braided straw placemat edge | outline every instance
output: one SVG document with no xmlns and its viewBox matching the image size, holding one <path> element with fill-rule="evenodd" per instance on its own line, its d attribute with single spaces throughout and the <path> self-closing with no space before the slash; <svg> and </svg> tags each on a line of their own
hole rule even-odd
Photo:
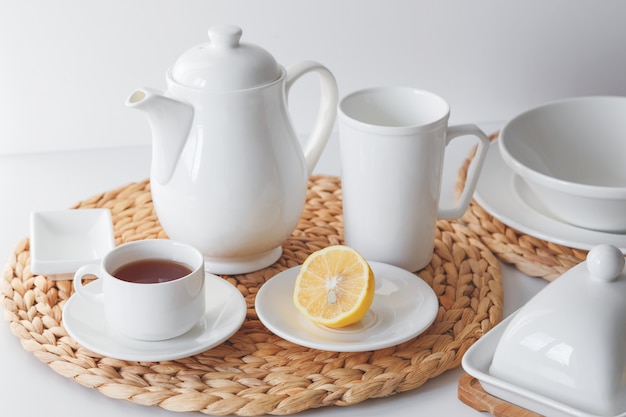
<svg viewBox="0 0 626 417">
<path fill-rule="evenodd" d="M 335 405 L 344 406 L 417 388 L 430 379 L 460 365 L 463 354 L 473 343 L 501 320 L 503 299 L 500 267 L 497 259 L 470 229 L 457 221 L 438 221 L 436 245 L 431 264 L 417 274 L 436 291 L 440 305 L 434 324 L 418 337 L 396 346 L 374 351 L 351 353 L 326 352 L 299 346 L 281 339 L 266 329 L 257 318 L 254 308 L 255 295 L 261 285 L 278 272 L 300 264 L 314 251 L 332 244 L 343 244 L 343 235 L 340 180 L 336 177 L 314 176 L 309 181 L 306 205 L 300 222 L 292 235 L 283 246 L 284 253 L 279 261 L 266 269 L 249 274 L 222 277 L 238 288 L 245 297 L 248 309 L 246 319 L 240 330 L 227 341 L 214 348 L 188 358 L 159 362 L 132 362 L 101 356 L 82 347 L 66 333 L 61 320 L 64 304 L 73 292 L 71 281 L 53 281 L 30 272 L 28 237 L 17 243 L 2 273 L 0 287 L 4 318 L 25 349 L 58 373 L 109 397 L 180 412 L 197 412 L 214 415 L 233 415 L 291 414 L 312 408 Z M 104 207 L 111 210 L 117 244 L 134 240 L 165 237 L 152 206 L 149 181 L 145 180 L 97 195 L 79 203 L 73 209 Z"/>
<path fill-rule="evenodd" d="M 498 258 L 505 263 L 513 265 L 522 272 L 533 277 L 539 277 L 552 281 L 574 266 L 585 260 L 588 251 L 563 246 L 528 235 L 504 224 L 480 206 L 476 200 L 472 200 L 468 209 L 462 218 L 465 223 Z M 476 150 L 475 147 L 457 173 L 456 191 L 459 195 L 465 184 L 468 169 Z M 498 132 L 490 136 L 491 141 L 498 139 Z"/>
</svg>

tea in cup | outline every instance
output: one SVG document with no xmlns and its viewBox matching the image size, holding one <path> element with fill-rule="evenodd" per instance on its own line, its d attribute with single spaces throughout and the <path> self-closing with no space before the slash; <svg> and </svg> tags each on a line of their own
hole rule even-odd
<svg viewBox="0 0 626 417">
<path fill-rule="evenodd" d="M 84 265 L 74 274 L 74 287 L 78 296 L 103 304 L 105 319 L 111 330 L 133 339 L 152 341 L 164 340 L 180 336 L 188 331 L 201 319 L 205 311 L 205 276 L 203 256 L 196 248 L 182 243 L 166 239 L 151 239 L 123 244 L 109 252 L 99 264 Z M 87 291 L 83 285 L 82 280 L 92 274 L 102 281 L 102 292 Z"/>
<path fill-rule="evenodd" d="M 489 138 L 475 125 L 448 126 L 450 108 L 445 100 L 430 92 L 409 87 L 377 87 L 354 92 L 342 99 L 339 105 L 339 126 L 345 243 L 360 252 L 366 259 L 395 265 L 410 271 L 420 270 L 429 263 L 433 252 L 437 219 L 453 219 L 461 217 L 469 206 L 489 144 Z M 465 187 L 457 203 L 452 207 L 439 207 L 445 148 L 452 139 L 466 135 L 475 136 L 478 140 L 478 148 L 469 170 Z"/>
</svg>

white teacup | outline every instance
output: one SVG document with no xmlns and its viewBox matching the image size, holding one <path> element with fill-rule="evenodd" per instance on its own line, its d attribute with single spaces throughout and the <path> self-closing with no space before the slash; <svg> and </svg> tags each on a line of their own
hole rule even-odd
<svg viewBox="0 0 626 417">
<path fill-rule="evenodd" d="M 74 287 L 78 296 L 103 304 L 105 319 L 110 329 L 130 338 L 149 341 L 155 341 L 173 338 L 183 334 L 189 330 L 198 322 L 205 312 L 205 281 L 204 260 L 202 254 L 191 246 L 167 239 L 151 239 L 123 244 L 109 252 L 99 264 L 89 264 L 79 268 L 74 277 Z M 88 275 L 94 275 L 102 280 L 102 292 L 85 291 L 81 280 Z M 135 262 L 148 262 L 141 265 Z"/>
<path fill-rule="evenodd" d="M 345 243 L 360 252 L 366 259 L 392 264 L 411 271 L 422 269 L 430 262 L 434 247 L 436 220 L 460 218 L 469 206 L 489 144 L 489 138 L 475 125 L 448 126 L 450 108 L 446 101 L 433 93 L 408 87 L 376 87 L 355 92 L 343 98 L 339 106 L 339 122 Z M 478 149 L 469 170 L 464 190 L 456 204 L 448 208 L 439 207 L 445 146 L 453 139 L 465 135 L 478 137 Z"/>
</svg>

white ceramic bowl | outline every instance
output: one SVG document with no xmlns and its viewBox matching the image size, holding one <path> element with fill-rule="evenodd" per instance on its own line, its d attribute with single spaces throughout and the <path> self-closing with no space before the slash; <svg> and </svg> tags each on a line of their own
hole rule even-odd
<svg viewBox="0 0 626 417">
<path fill-rule="evenodd" d="M 609 232 L 626 233 L 626 97 L 596 96 L 567 99 L 543 105 L 518 115 L 507 123 L 501 131 L 499 142 L 501 155 L 510 168 L 526 182 L 546 209 L 559 219 L 579 227 Z"/>
<path fill-rule="evenodd" d="M 544 415 L 589 417 L 594 416 L 626 416 L 626 274 L 624 256 L 616 247 L 601 244 L 590 251 L 586 260 L 568 271 L 537 294 L 526 304 L 474 344 L 463 357 L 463 367 L 471 375 L 477 378 L 486 391 L 505 400 Z"/>
</svg>

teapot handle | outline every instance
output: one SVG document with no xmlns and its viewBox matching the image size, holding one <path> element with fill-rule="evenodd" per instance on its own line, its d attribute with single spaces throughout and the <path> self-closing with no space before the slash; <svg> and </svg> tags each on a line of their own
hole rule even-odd
<svg viewBox="0 0 626 417">
<path fill-rule="evenodd" d="M 312 71 L 317 72 L 320 78 L 321 92 L 320 104 L 316 120 L 308 140 L 305 145 L 303 150 L 308 174 L 310 176 L 320 157 L 329 138 L 334 126 L 337 111 L 338 95 L 338 88 L 333 74 L 324 66 L 314 61 L 304 61 L 287 67 L 286 90 L 287 95 L 295 81 L 305 74 Z"/>
</svg>

